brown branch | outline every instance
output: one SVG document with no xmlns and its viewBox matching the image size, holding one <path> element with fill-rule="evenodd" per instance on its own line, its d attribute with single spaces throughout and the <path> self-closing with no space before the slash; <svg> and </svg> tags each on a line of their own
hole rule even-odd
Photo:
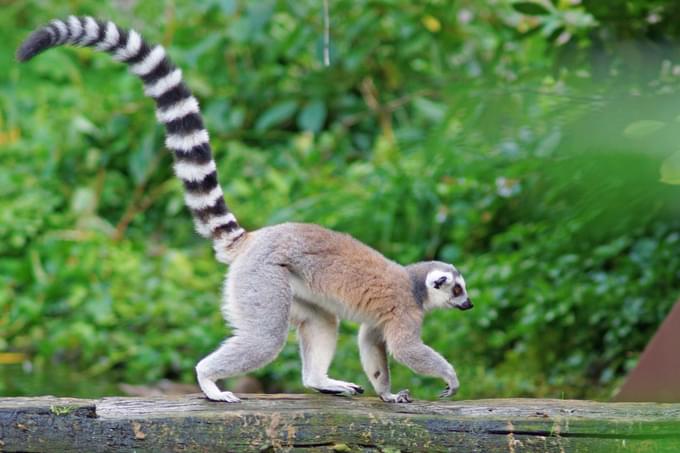
<svg viewBox="0 0 680 453">
<path fill-rule="evenodd" d="M 136 216 L 150 208 L 156 200 L 168 190 L 173 180 L 170 179 L 165 182 L 155 187 L 149 194 L 142 198 L 142 194 L 144 193 L 145 185 L 141 184 L 136 187 L 132 200 L 128 205 L 123 215 L 117 224 L 113 236 L 113 241 L 120 241 L 124 236 L 129 225 Z"/>
<path fill-rule="evenodd" d="M 392 121 L 391 112 L 385 109 L 381 104 L 379 100 L 379 94 L 372 78 L 366 76 L 360 84 L 360 90 L 367 106 L 375 113 L 378 118 L 379 123 L 384 135 L 391 145 L 395 143 L 394 133 L 392 125 Z"/>
<path fill-rule="evenodd" d="M 437 92 L 430 89 L 422 89 L 414 92 L 406 94 L 400 97 L 387 102 L 381 109 L 391 114 L 400 108 L 411 102 L 416 98 L 422 96 L 432 96 L 437 94 Z M 373 111 L 372 109 L 371 112 L 367 111 L 360 112 L 346 117 L 341 120 L 342 127 L 348 128 L 353 126 Z"/>
<path fill-rule="evenodd" d="M 132 197 L 126 207 L 125 211 L 115 227 L 115 231 L 112 237 L 114 241 L 120 241 L 124 236 L 129 225 L 136 215 L 148 209 L 156 198 L 164 192 L 166 184 L 162 184 L 153 189 L 147 197 L 142 198 L 146 187 L 148 176 L 156 170 L 163 153 L 159 152 L 153 158 L 149 166 L 149 170 L 146 175 L 135 188 Z"/>
</svg>

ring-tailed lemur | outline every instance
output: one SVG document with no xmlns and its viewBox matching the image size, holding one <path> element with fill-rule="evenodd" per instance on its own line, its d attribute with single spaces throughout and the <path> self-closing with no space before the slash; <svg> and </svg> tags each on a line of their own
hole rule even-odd
<svg viewBox="0 0 680 453">
<path fill-rule="evenodd" d="M 215 351 L 199 362 L 196 368 L 198 383 L 208 399 L 231 402 L 240 401 L 232 392 L 219 390 L 215 381 L 260 368 L 275 358 L 285 343 L 289 324 L 298 328 L 304 385 L 324 393 L 351 395 L 364 392 L 359 385 L 329 378 L 327 373 L 336 345 L 338 317 L 360 322 L 359 346 L 362 365 L 377 394 L 387 402 L 411 402 L 408 391 L 391 394 L 387 350 L 397 360 L 419 373 L 442 378 L 448 384 L 441 397 L 453 395 L 460 386 L 454 368 L 440 355 L 421 342 L 420 335 L 424 312 L 434 308 L 472 308 L 462 275 L 450 264 L 432 261 L 403 266 L 387 259 L 378 252 L 347 235 L 309 224 L 285 223 L 246 233 L 226 205 L 197 101 L 182 80 L 182 73 L 170 61 L 163 47 L 148 45 L 135 30 L 126 31 L 111 22 L 101 22 L 89 17 L 70 17 L 66 21 L 55 20 L 34 32 L 19 48 L 16 58 L 25 62 L 48 48 L 66 44 L 91 47 L 111 54 L 113 58 L 128 64 L 131 72 L 143 80 L 145 94 L 156 101 L 158 119 L 166 128 L 166 145 L 174 155 L 174 171 L 184 184 L 186 204 L 192 213 L 198 234 L 212 239 L 217 259 L 230 267 L 225 287 L 224 313 L 233 328 L 233 334 Z"/>
</svg>

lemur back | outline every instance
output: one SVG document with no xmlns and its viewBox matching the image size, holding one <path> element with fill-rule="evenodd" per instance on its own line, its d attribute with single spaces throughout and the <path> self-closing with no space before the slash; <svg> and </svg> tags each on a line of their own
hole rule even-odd
<svg viewBox="0 0 680 453">
<path fill-rule="evenodd" d="M 295 297 L 305 302 L 314 304 L 345 319 L 383 325 L 391 318 L 405 310 L 417 312 L 417 307 L 408 305 L 417 303 L 413 297 L 411 283 L 404 268 L 347 234 L 340 233 L 312 224 L 288 223 L 263 228 L 254 232 L 250 240 L 259 247 L 271 249 L 269 259 L 290 271 L 290 279 Z"/>
</svg>

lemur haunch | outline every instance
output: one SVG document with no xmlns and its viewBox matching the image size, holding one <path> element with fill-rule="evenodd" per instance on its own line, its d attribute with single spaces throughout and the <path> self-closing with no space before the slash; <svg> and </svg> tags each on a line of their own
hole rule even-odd
<svg viewBox="0 0 680 453">
<path fill-rule="evenodd" d="M 419 373 L 442 378 L 448 384 L 440 396 L 447 397 L 458 391 L 459 383 L 455 370 L 443 357 L 422 342 L 420 336 L 424 312 L 434 308 L 472 308 L 462 275 L 450 264 L 433 261 L 401 266 L 349 236 L 310 224 L 286 223 L 246 232 L 226 205 L 197 101 L 183 82 L 181 71 L 172 64 L 163 47 L 148 45 L 135 30 L 126 31 L 111 22 L 101 22 L 89 17 L 69 17 L 66 21 L 55 20 L 31 34 L 17 52 L 18 61 L 26 61 L 48 48 L 66 44 L 91 47 L 111 54 L 113 58 L 128 64 L 131 72 L 142 79 L 145 93 L 156 102 L 158 119 L 166 128 L 166 146 L 174 155 L 174 170 L 185 186 L 185 199 L 199 234 L 212 240 L 217 260 L 229 265 L 223 308 L 226 319 L 233 327 L 233 335 L 196 366 L 198 383 L 208 399 L 238 403 L 238 398 L 230 391 L 219 391 L 216 380 L 252 371 L 272 361 L 283 348 L 290 324 L 297 327 L 302 361 L 302 378 L 305 386 L 324 393 L 351 395 L 364 392 L 360 385 L 328 378 L 327 372 L 335 350 L 339 317 L 360 322 L 359 345 L 362 366 L 377 394 L 386 402 L 411 402 L 408 391 L 391 394 L 387 350 L 397 360 Z"/>
</svg>

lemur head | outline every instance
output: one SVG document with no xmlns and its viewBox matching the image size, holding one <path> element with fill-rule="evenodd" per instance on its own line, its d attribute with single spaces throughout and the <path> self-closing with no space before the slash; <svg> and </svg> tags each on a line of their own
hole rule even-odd
<svg viewBox="0 0 680 453">
<path fill-rule="evenodd" d="M 406 268 L 413 283 L 413 291 L 417 301 L 426 310 L 438 308 L 457 308 L 461 310 L 467 310 L 474 307 L 467 293 L 465 281 L 461 273 L 451 264 L 435 261 L 412 264 Z"/>
</svg>

